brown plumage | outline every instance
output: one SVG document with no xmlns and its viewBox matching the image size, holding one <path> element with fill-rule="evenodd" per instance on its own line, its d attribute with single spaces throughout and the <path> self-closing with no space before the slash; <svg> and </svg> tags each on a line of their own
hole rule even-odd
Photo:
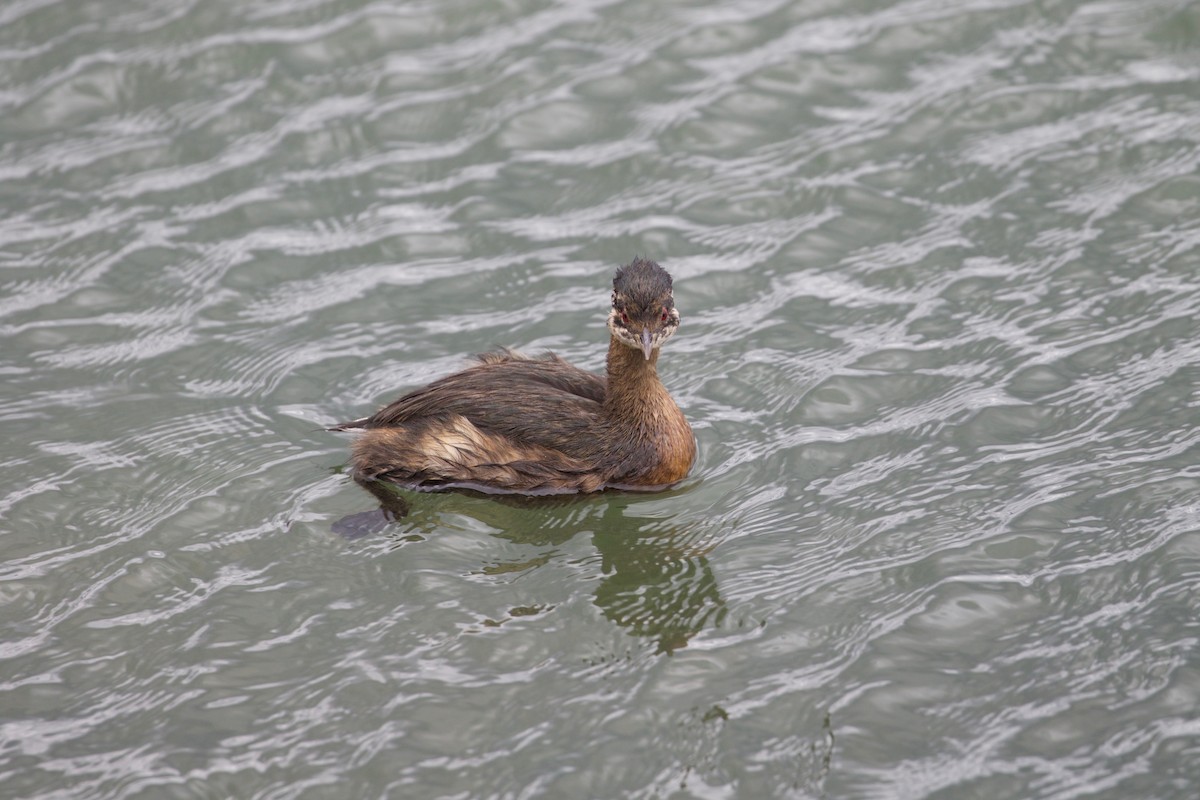
<svg viewBox="0 0 1200 800">
<path fill-rule="evenodd" d="M 597 491 L 609 487 L 648 489 L 665 487 L 684 478 L 695 459 L 696 445 L 690 426 L 656 374 L 659 348 L 679 325 L 669 274 L 654 262 L 639 258 L 616 272 L 608 325 L 611 335 L 604 377 L 576 368 L 551 353 L 534 359 L 509 351 L 480 355 L 478 364 L 409 393 L 367 418 L 343 423 L 330 430 L 362 430 L 352 447 L 353 475 L 358 480 L 385 480 L 418 488 L 468 487 L 481 490 L 532 494 Z"/>
</svg>

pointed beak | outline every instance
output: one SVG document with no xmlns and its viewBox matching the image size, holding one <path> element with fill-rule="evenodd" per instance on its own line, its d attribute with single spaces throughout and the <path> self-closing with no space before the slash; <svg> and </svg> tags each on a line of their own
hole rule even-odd
<svg viewBox="0 0 1200 800">
<path fill-rule="evenodd" d="M 648 327 L 642 329 L 641 337 L 642 347 L 646 360 L 650 360 L 653 349 L 651 333 Z"/>
</svg>

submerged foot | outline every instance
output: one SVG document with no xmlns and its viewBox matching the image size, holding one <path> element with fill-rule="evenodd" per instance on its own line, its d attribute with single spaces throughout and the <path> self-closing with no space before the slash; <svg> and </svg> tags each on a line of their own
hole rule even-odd
<svg viewBox="0 0 1200 800">
<path fill-rule="evenodd" d="M 332 531 L 346 540 L 356 540 L 381 532 L 394 522 L 407 516 L 409 512 L 409 505 L 402 497 L 375 481 L 355 481 L 379 501 L 379 508 L 370 511 L 360 512 L 343 517 L 332 524 Z"/>
</svg>

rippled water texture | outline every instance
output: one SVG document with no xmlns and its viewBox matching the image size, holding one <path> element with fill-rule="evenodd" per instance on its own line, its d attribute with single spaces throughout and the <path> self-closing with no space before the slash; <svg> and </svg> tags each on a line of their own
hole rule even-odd
<svg viewBox="0 0 1200 800">
<path fill-rule="evenodd" d="M 1187 798 L 1200 786 L 1200 6 L 1176 0 L 767 0 L 732 3 L 513 0 L 232 2 L 13 0 L 0 6 L 0 778 L 4 797 L 489 798 Z M 499 345 L 556 352 L 599 370 L 612 268 L 640 253 L 672 270 L 684 325 L 662 354 L 661 373 L 694 424 L 702 452 L 690 479 L 668 493 L 519 501 L 460 494 L 404 495 L 412 511 L 382 532 L 350 540 L 334 527 L 376 506 L 343 472 L 348 437 L 321 430 L 462 364 L 464 355 Z"/>
</svg>

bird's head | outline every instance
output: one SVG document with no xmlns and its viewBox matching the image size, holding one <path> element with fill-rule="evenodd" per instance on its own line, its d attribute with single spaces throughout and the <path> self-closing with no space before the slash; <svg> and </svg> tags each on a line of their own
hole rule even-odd
<svg viewBox="0 0 1200 800">
<path fill-rule="evenodd" d="M 680 317 L 674 303 L 671 276 L 655 262 L 636 257 L 630 264 L 617 270 L 613 283 L 612 308 L 608 318 L 608 326 L 613 336 L 624 345 L 641 350 L 647 360 L 678 329 Z"/>
</svg>

